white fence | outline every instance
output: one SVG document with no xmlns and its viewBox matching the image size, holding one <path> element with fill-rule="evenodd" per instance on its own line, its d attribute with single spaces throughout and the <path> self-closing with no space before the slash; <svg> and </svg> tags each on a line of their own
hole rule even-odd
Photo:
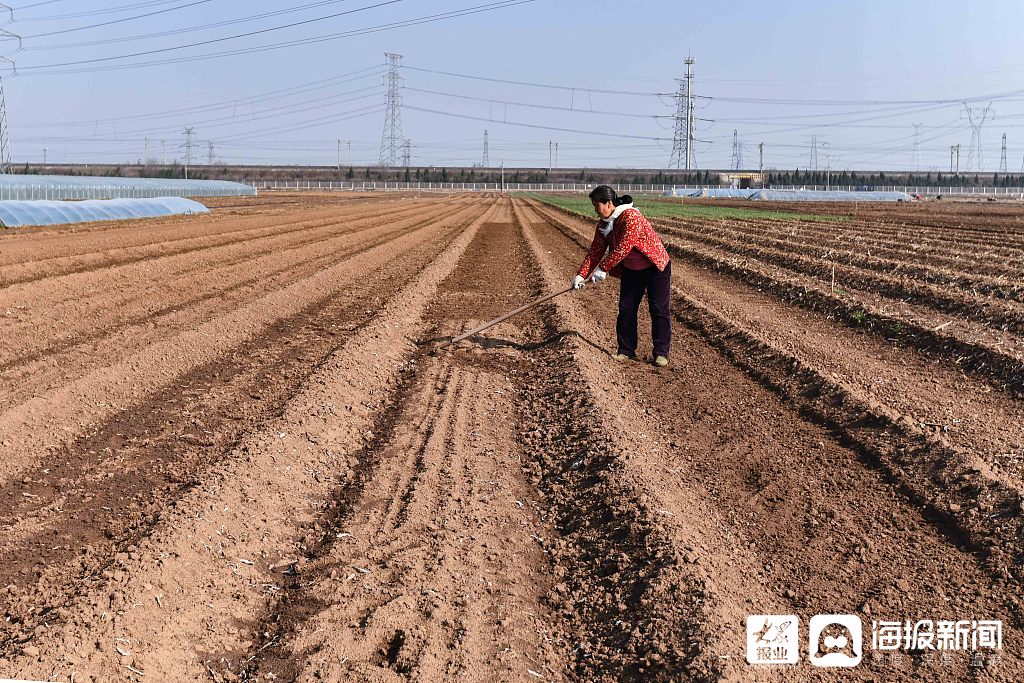
<svg viewBox="0 0 1024 683">
<path fill-rule="evenodd" d="M 380 191 L 408 190 L 486 192 L 588 192 L 595 187 L 595 183 L 504 183 L 449 182 L 319 181 L 285 181 L 267 180 L 247 183 L 262 190 L 341 191 Z M 902 192 L 925 195 L 979 195 L 1024 196 L 1024 187 L 982 187 L 874 185 L 870 186 L 860 185 L 784 185 L 772 184 L 770 189 L 791 190 L 841 190 L 852 191 L 865 190 Z M 614 186 L 619 194 L 632 193 L 644 193 L 663 194 L 682 185 L 636 184 L 618 184 Z M 719 188 L 721 185 L 685 185 L 694 188 Z"/>
<path fill-rule="evenodd" d="M 348 191 L 404 190 L 465 191 L 499 192 L 546 191 L 589 192 L 596 184 L 550 183 L 515 183 L 451 182 L 341 181 L 284 181 L 267 180 L 248 183 L 261 190 Z M 646 184 L 640 185 L 629 184 L 615 186 L 620 193 L 630 192 L 641 193 L 663 193 L 673 186 Z"/>
</svg>

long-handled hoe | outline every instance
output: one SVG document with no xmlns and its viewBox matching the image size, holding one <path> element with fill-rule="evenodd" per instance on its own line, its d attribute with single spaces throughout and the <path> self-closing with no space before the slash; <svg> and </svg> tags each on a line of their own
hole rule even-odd
<svg viewBox="0 0 1024 683">
<path fill-rule="evenodd" d="M 442 341 L 436 349 L 441 349 L 473 336 L 494 326 L 518 314 L 528 310 L 540 304 L 572 291 L 574 287 L 570 286 L 562 290 L 547 294 L 483 324 L 473 329 L 446 340 Z"/>
</svg>

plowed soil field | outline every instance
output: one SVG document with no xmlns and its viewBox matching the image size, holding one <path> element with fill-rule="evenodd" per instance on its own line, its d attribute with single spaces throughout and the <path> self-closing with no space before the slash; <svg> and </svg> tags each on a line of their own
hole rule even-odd
<svg viewBox="0 0 1024 683">
<path fill-rule="evenodd" d="M 613 280 L 563 295 L 454 346 L 436 343 L 568 284 L 593 236 L 593 221 L 531 199 L 473 195 L 288 195 L 212 201 L 210 215 L 9 231 L 0 238 L 0 677 L 79 683 L 117 681 L 1024 681 L 1024 548 L 1023 221 L 1008 210 L 867 207 L 843 222 L 659 219 L 654 223 L 673 256 L 673 336 L 669 367 L 614 362 L 617 283 Z M 815 614 L 854 614 L 864 627 L 863 661 L 851 668 L 816 668 L 803 641 L 798 664 L 752 665 L 747 662 L 747 615 L 797 615 L 802 631 Z M 1000 621 L 1001 647 L 876 649 L 871 636 L 879 622 Z M 650 355 L 649 320 L 641 314 L 641 353 Z"/>
</svg>

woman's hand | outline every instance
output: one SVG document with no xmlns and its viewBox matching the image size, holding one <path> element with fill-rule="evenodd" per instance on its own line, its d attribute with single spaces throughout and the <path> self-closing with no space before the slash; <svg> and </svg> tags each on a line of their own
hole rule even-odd
<svg viewBox="0 0 1024 683">
<path fill-rule="evenodd" d="M 590 277 L 590 280 L 595 283 L 599 283 L 605 280 L 607 276 L 607 273 L 599 268 L 596 268 Z"/>
<path fill-rule="evenodd" d="M 581 276 L 577 274 L 572 281 L 572 287 L 575 291 L 583 288 L 585 284 L 585 279 Z"/>
</svg>

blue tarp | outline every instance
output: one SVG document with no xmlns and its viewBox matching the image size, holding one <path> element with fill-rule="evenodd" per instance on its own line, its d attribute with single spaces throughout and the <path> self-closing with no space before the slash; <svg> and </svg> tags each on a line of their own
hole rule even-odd
<svg viewBox="0 0 1024 683">
<path fill-rule="evenodd" d="M 749 199 L 752 194 L 758 190 L 752 189 L 718 188 L 674 188 L 667 196 L 695 198 L 730 198 Z"/>
<path fill-rule="evenodd" d="M 776 190 L 766 189 L 755 192 L 749 199 L 754 200 L 779 201 L 808 201 L 841 202 L 865 201 L 870 202 L 886 202 L 911 201 L 912 197 L 908 193 L 889 191 L 850 191 L 828 190 Z"/>
<path fill-rule="evenodd" d="M 835 190 L 790 190 L 715 188 L 673 188 L 666 196 L 693 198 L 729 198 L 772 201 L 819 201 L 826 202 L 861 201 L 880 202 L 909 201 L 913 198 L 907 193 L 895 191 L 857 191 Z"/>
<path fill-rule="evenodd" d="M 181 197 L 162 197 L 164 198 L 69 201 L 0 201 L 0 223 L 4 227 L 35 226 L 80 223 L 93 221 L 118 220 L 188 214 L 208 213 L 209 209 L 199 202 Z"/>
</svg>

